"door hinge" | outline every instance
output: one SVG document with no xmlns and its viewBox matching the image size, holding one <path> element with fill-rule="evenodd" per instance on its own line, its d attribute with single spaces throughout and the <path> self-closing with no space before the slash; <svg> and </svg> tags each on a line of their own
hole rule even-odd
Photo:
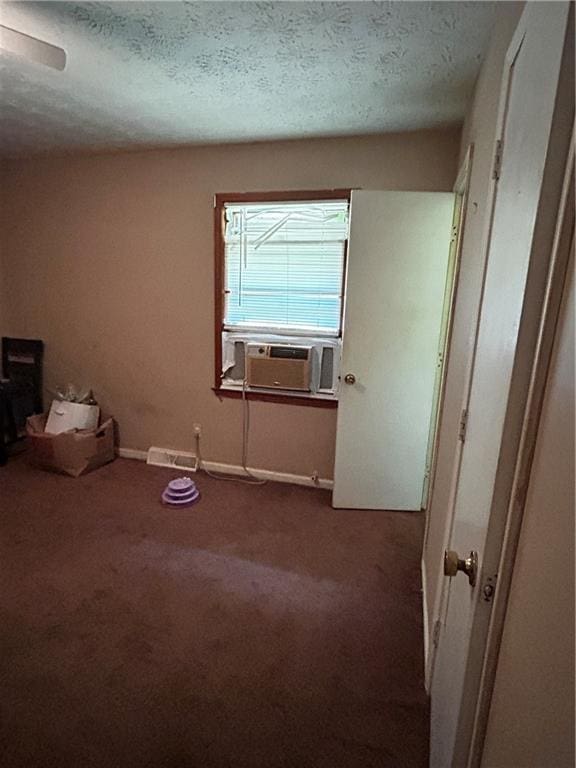
<svg viewBox="0 0 576 768">
<path fill-rule="evenodd" d="M 432 642 L 434 647 L 438 647 L 440 637 L 441 625 L 441 620 L 436 620 L 434 624 L 433 632 L 432 637 Z"/>
<path fill-rule="evenodd" d="M 482 589 L 482 596 L 484 601 L 490 603 L 492 602 L 496 586 L 497 574 L 487 577 L 484 581 Z"/>
<path fill-rule="evenodd" d="M 502 140 L 498 139 L 495 145 L 495 150 L 494 157 L 492 178 L 495 180 L 499 180 L 500 178 L 502 162 L 502 153 L 503 145 Z"/>
<path fill-rule="evenodd" d="M 468 419 L 468 410 L 463 408 L 461 416 L 459 427 L 459 439 L 461 442 L 465 442 L 466 436 L 467 427 Z"/>
</svg>

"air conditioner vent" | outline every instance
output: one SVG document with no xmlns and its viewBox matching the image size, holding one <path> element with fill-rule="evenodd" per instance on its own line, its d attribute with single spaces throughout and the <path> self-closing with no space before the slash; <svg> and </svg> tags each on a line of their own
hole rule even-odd
<svg viewBox="0 0 576 768">
<path fill-rule="evenodd" d="M 245 341 L 234 341 L 234 364 L 226 373 L 227 377 L 235 381 L 243 381 L 245 377 Z"/>
<path fill-rule="evenodd" d="M 308 360 L 310 353 L 310 347 L 300 347 L 280 346 L 274 345 L 270 347 L 269 356 L 270 358 L 287 359 Z"/>
<path fill-rule="evenodd" d="M 332 390 L 334 386 L 334 347 L 328 346 L 322 346 L 322 353 L 320 371 L 319 389 Z"/>
<path fill-rule="evenodd" d="M 305 391 L 311 391 L 312 358 L 315 348 L 307 346 L 269 345 L 250 344 L 246 345 L 246 378 L 248 386 L 258 388 Z"/>
</svg>

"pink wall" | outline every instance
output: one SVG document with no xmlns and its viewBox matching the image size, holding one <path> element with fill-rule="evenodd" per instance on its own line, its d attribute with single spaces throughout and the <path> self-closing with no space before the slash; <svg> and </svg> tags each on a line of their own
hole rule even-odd
<svg viewBox="0 0 576 768">
<path fill-rule="evenodd" d="M 191 423 L 202 423 L 204 458 L 239 464 L 241 447 L 241 402 L 219 401 L 213 393 L 213 260 L 212 197 L 215 192 L 342 187 L 450 191 L 455 177 L 459 143 L 458 129 L 355 138 L 199 147 L 172 150 L 11 160 L 2 165 L 3 195 L 1 234 L 3 280 L 9 298 L 7 312 L 0 311 L 5 333 L 42 338 L 46 341 L 46 386 L 70 382 L 92 386 L 103 407 L 118 419 L 122 446 L 143 449 L 153 445 L 192 450 Z M 321 477 L 332 477 L 336 411 L 254 402 L 251 412 L 250 465 L 306 475 L 318 470 Z"/>
</svg>

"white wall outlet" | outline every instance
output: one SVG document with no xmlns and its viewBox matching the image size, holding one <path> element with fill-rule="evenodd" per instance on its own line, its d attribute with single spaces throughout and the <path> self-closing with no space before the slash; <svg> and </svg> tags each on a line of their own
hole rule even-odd
<svg viewBox="0 0 576 768">
<path fill-rule="evenodd" d="M 193 423 L 193 433 L 198 436 L 201 436 L 202 432 L 202 428 L 200 423 Z"/>
</svg>

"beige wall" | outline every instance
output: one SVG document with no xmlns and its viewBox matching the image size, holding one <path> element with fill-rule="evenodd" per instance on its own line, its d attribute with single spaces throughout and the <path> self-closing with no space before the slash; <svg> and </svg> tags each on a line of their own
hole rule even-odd
<svg viewBox="0 0 576 768">
<path fill-rule="evenodd" d="M 212 197 L 215 192 L 340 187 L 410 190 L 450 190 L 456 174 L 459 130 L 451 130 L 355 138 L 288 142 L 11 161 L 3 166 L 4 203 L 1 235 L 8 292 L 11 300 L 9 334 L 42 337 L 46 343 L 46 381 L 49 388 L 67 381 L 92 386 L 103 407 L 118 418 L 122 446 L 146 450 L 151 444 L 192 450 L 191 423 L 202 423 L 204 458 L 238 464 L 241 458 L 241 403 L 229 400 L 220 402 L 213 393 L 213 252 Z M 289 472 L 332 477 L 336 411 L 263 403 L 252 404 L 250 465 Z"/>
<path fill-rule="evenodd" d="M 462 159 L 469 145 L 473 145 L 472 169 L 470 179 L 468 206 L 465 220 L 460 272 L 446 379 L 444 407 L 440 425 L 436 473 L 428 514 L 426 541 L 423 556 L 423 569 L 425 574 L 426 604 L 430 649 L 434 622 L 440 618 L 443 577 L 443 554 L 447 544 L 451 514 L 455 462 L 460 445 L 458 438 L 460 417 L 465 404 L 465 394 L 474 341 L 474 332 L 479 312 L 485 256 L 485 237 L 489 208 L 489 193 L 493 163 L 499 95 L 505 55 L 522 10 L 523 3 L 501 3 L 490 47 L 482 67 L 475 91 L 474 99 L 464 125 L 461 147 Z M 429 655 L 427 668 L 429 674 L 433 656 Z"/>
<path fill-rule="evenodd" d="M 574 445 L 575 394 L 574 371 L 574 275 L 572 262 L 569 274 L 547 386 L 503 633 L 482 764 L 484 768 L 544 768 L 572 768 L 575 762 L 574 741 L 574 687 L 575 683 L 574 634 L 574 514 L 575 504 L 574 481 L 575 452 Z"/>
</svg>

